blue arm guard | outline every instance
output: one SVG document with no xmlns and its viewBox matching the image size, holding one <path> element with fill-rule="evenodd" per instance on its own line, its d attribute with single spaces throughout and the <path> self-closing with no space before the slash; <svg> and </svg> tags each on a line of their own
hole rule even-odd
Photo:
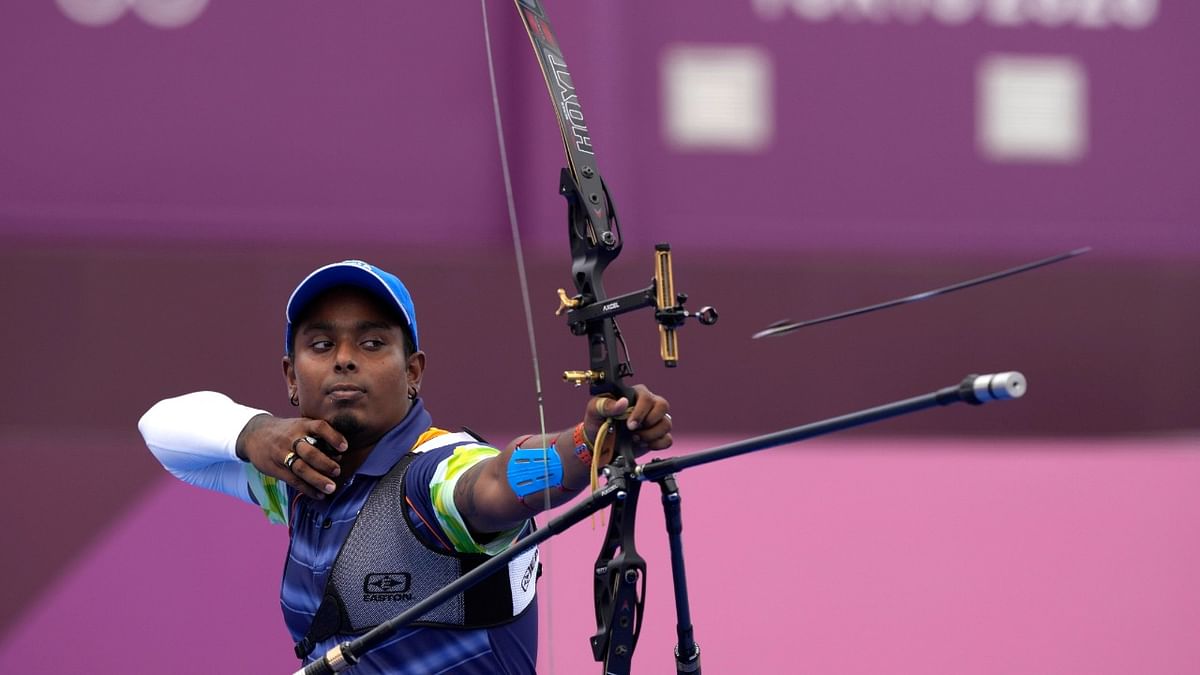
<svg viewBox="0 0 1200 675">
<path fill-rule="evenodd" d="M 507 478 L 510 486 L 519 498 L 551 488 L 562 487 L 563 468 L 555 445 L 548 448 L 517 448 L 513 453 L 507 465 Z"/>
</svg>

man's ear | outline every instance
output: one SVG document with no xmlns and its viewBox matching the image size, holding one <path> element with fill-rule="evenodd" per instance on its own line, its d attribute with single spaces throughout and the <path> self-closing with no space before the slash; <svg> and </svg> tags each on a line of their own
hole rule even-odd
<svg viewBox="0 0 1200 675">
<path fill-rule="evenodd" d="M 285 355 L 282 360 L 283 372 L 287 388 L 288 397 L 291 399 L 296 396 L 298 389 L 296 381 L 294 366 L 291 356 Z"/>
<path fill-rule="evenodd" d="M 408 357 L 406 366 L 410 387 L 414 387 L 419 391 L 426 364 L 426 358 L 424 352 L 418 351 L 412 354 Z"/>
</svg>

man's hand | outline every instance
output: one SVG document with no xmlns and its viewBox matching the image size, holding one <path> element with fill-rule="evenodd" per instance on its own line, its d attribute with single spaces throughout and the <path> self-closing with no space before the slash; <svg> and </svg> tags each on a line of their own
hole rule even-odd
<svg viewBox="0 0 1200 675">
<path fill-rule="evenodd" d="M 251 463 L 260 473 L 277 478 L 311 498 L 320 499 L 335 490 L 335 480 L 341 471 L 338 462 L 304 439 L 310 437 L 323 441 L 340 454 L 348 448 L 347 440 L 325 421 L 305 418 L 284 419 L 262 414 L 252 418 L 241 431 L 237 440 L 236 450 L 238 457 Z M 292 460 L 290 468 L 286 463 L 293 452 L 298 456 Z"/>
<path fill-rule="evenodd" d="M 636 455 L 640 455 L 652 450 L 665 450 L 674 443 L 671 435 L 672 423 L 669 413 L 670 406 L 667 400 L 651 391 L 643 385 L 636 385 L 632 388 L 637 392 L 637 401 L 630 410 L 627 398 L 616 399 L 606 396 L 596 396 L 589 400 L 584 419 L 585 435 L 590 442 L 594 442 L 600 427 L 606 420 L 615 418 L 613 424 L 624 423 L 633 434 Z M 602 466 L 610 461 L 613 448 L 611 441 L 606 441 L 601 457 Z"/>
</svg>

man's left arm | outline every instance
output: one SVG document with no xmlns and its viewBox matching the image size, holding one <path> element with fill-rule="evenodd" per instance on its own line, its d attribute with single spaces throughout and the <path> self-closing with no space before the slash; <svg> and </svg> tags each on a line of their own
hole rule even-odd
<svg viewBox="0 0 1200 675">
<path fill-rule="evenodd" d="M 571 500 L 590 485 L 591 454 L 598 451 L 593 446 L 599 427 L 608 419 L 614 424 L 623 423 L 633 432 L 638 454 L 653 450 L 664 450 L 672 445 L 669 402 L 641 385 L 636 385 L 637 401 L 631 408 L 628 400 L 599 396 L 589 399 L 582 423 L 576 427 L 543 436 L 537 435 L 513 441 L 497 455 L 478 462 L 463 474 L 455 484 L 453 497 L 456 508 L 476 541 L 486 540 L 490 533 L 502 533 L 521 526 L 527 519 L 547 508 L 547 492 L 551 508 Z M 600 451 L 599 465 L 604 466 L 611 460 L 613 445 L 611 435 Z M 550 475 L 548 489 L 545 475 Z"/>
</svg>

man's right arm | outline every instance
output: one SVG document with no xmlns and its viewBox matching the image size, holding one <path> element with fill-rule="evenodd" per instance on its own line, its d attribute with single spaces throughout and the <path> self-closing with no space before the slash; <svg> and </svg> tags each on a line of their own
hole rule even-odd
<svg viewBox="0 0 1200 675">
<path fill-rule="evenodd" d="M 237 455 L 237 442 L 240 434 L 252 418 L 267 413 L 238 404 L 224 395 L 216 392 L 202 391 L 160 401 L 150 408 L 139 421 L 138 427 L 149 449 L 168 472 L 187 483 L 233 496 L 247 502 L 254 502 L 249 488 L 244 464 Z"/>
<path fill-rule="evenodd" d="M 188 483 L 234 496 L 267 508 L 275 499 L 275 488 L 286 484 L 310 497 L 319 499 L 333 490 L 333 480 L 339 471 L 338 463 L 304 440 L 308 436 L 322 439 L 337 451 L 346 451 L 345 438 L 324 421 L 305 418 L 276 418 L 261 410 L 241 405 L 223 394 L 205 391 L 159 401 L 139 420 L 139 428 L 152 452 L 169 472 Z M 286 462 L 293 450 L 299 458 L 289 467 Z"/>
</svg>

